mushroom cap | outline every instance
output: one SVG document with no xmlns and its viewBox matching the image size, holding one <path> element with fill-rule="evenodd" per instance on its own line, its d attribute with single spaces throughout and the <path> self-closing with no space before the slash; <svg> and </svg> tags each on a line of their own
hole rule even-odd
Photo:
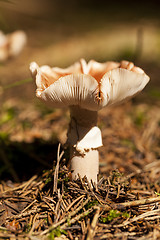
<svg viewBox="0 0 160 240">
<path fill-rule="evenodd" d="M 10 34 L 8 34 L 7 38 L 8 36 L 9 52 L 9 56 L 14 57 L 12 56 L 17 56 L 22 50 L 26 44 L 27 40 L 27 37 L 24 31 L 19 30 L 14 32 Z"/>
<path fill-rule="evenodd" d="M 1 30 L 0 33 L 0 61 L 5 61 L 10 57 L 14 57 L 18 55 L 22 50 L 27 41 L 27 37 L 24 31 L 19 30 L 12 33 L 5 35 Z"/>
<path fill-rule="evenodd" d="M 135 67 L 133 63 L 126 61 L 122 61 L 121 63 L 113 62 L 99 63 L 92 60 L 87 64 L 83 58 L 81 60 L 68 68 L 64 69 L 58 68 L 50 68 L 49 66 L 45 66 L 39 67 L 35 62 L 31 63 L 30 68 L 33 77 L 36 81 L 37 88 L 36 93 L 37 97 L 38 97 L 54 107 L 62 107 L 78 105 L 79 107 L 94 111 L 96 111 L 106 106 L 118 103 L 124 100 L 133 96 L 142 90 L 148 82 L 149 78 L 141 68 Z"/>
<path fill-rule="evenodd" d="M 7 38 L 5 34 L 1 31 L 0 32 L 0 47 L 4 47 L 2 46 L 6 45 Z"/>
<path fill-rule="evenodd" d="M 5 61 L 8 57 L 9 56 L 8 47 L 8 42 L 7 37 L 1 30 L 0 32 L 0 62 L 1 62 Z"/>
</svg>

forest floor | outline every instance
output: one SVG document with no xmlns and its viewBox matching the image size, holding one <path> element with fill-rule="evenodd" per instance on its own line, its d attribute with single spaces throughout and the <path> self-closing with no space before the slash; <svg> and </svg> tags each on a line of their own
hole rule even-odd
<svg viewBox="0 0 160 240">
<path fill-rule="evenodd" d="M 156 50 L 150 43 L 155 41 L 156 24 L 154 29 L 149 26 L 144 27 L 144 35 L 137 36 L 136 27 L 133 23 L 132 28 L 121 26 L 111 29 L 109 37 L 104 28 L 95 32 L 91 28 L 90 32 L 71 36 L 67 35 L 65 39 L 61 32 L 58 32 L 52 44 L 50 44 L 55 33 L 50 33 L 50 28 L 43 28 L 39 31 L 34 29 L 28 30 L 28 43 L 22 54 L 15 59 L 11 59 L 0 66 L 1 75 L 0 102 L 0 193 L 0 239 L 29 239 L 33 240 L 42 239 L 146 239 L 160 239 L 160 84 L 159 80 L 160 72 L 160 60 L 146 57 Z M 107 60 L 113 56 L 114 60 L 124 59 L 135 60 L 137 65 L 142 67 L 151 78 L 151 80 L 143 92 L 128 102 L 116 107 L 103 109 L 99 113 L 98 125 L 102 131 L 103 145 L 100 149 L 100 169 L 97 185 L 90 185 L 85 179 L 71 180 L 67 164 L 68 160 L 68 150 L 63 148 L 66 138 L 67 129 L 69 122 L 69 114 L 67 109 L 52 109 L 47 107 L 35 97 L 35 83 L 30 79 L 29 66 L 30 61 L 36 61 L 40 64 L 46 64 L 60 66 L 65 66 L 82 57 L 103 61 Z M 123 37 L 123 30 L 130 40 L 131 49 L 126 47 Z M 117 35 L 124 46 L 120 50 L 115 40 Z M 141 56 L 137 55 L 136 49 L 144 48 Z M 146 51 L 148 44 L 150 44 L 150 52 Z M 114 54 L 119 50 L 119 55 Z M 42 37 L 41 42 L 37 41 Z"/>
</svg>

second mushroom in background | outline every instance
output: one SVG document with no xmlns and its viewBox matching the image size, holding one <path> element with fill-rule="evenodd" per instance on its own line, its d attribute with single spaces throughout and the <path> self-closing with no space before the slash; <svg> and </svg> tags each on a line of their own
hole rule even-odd
<svg viewBox="0 0 160 240">
<path fill-rule="evenodd" d="M 73 180 L 77 178 L 78 174 L 82 177 L 87 176 L 88 180 L 97 183 L 97 177 L 99 170 L 99 157 L 98 148 L 102 146 L 102 140 L 101 131 L 97 126 L 97 117 L 98 111 L 104 107 L 119 103 L 133 96 L 139 92 L 145 87 L 149 80 L 149 78 L 141 68 L 136 67 L 133 63 L 128 61 L 99 63 L 91 59 L 87 65 L 86 60 L 82 59 L 69 67 L 64 69 L 55 67 L 53 68 L 46 66 L 39 67 L 35 62 L 31 63 L 30 68 L 33 77 L 36 82 L 37 88 L 36 93 L 37 97 L 45 101 L 46 103 L 55 108 L 69 107 L 70 111 L 70 118 L 71 118 L 68 130 L 67 138 L 67 142 L 70 147 L 70 153 L 72 176 Z"/>
<path fill-rule="evenodd" d="M 23 49 L 26 44 L 27 40 L 27 36 L 25 32 L 20 30 L 18 30 L 9 34 L 4 34 L 1 30 L 0 33 L 0 62 L 3 62 L 9 59 L 10 58 L 15 57 L 20 54 L 20 53 Z"/>
</svg>

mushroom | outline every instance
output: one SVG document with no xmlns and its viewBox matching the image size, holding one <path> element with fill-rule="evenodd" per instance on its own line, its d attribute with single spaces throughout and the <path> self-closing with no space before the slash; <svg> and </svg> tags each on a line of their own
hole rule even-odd
<svg viewBox="0 0 160 240">
<path fill-rule="evenodd" d="M 82 177 L 87 176 L 88 180 L 97 183 L 97 175 L 99 171 L 99 157 L 98 148 L 102 146 L 102 137 L 100 129 L 97 126 L 97 112 L 104 107 L 119 103 L 120 102 L 129 98 L 142 90 L 148 82 L 149 78 L 141 68 L 135 67 L 133 63 L 127 61 L 98 63 L 92 59 L 87 65 L 86 60 L 82 59 L 69 67 L 64 69 L 55 67 L 51 68 L 48 66 L 39 67 L 35 62 L 30 63 L 30 68 L 33 79 L 36 81 L 37 88 L 36 93 L 37 97 L 45 101 L 45 102 L 53 107 L 69 107 L 70 111 L 70 122 L 67 137 L 67 142 L 70 147 L 70 155 L 72 175 L 72 179 L 77 179 L 78 175 Z"/>
<path fill-rule="evenodd" d="M 2 62 L 7 60 L 8 58 L 17 56 L 18 55 L 19 55 L 23 48 L 26 43 L 27 39 L 26 35 L 24 31 L 19 30 L 12 33 L 5 35 L 1 30 L 0 33 L 0 61 Z"/>
</svg>

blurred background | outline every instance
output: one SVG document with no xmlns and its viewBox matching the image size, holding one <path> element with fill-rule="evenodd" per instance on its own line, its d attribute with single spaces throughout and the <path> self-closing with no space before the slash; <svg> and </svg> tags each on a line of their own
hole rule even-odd
<svg viewBox="0 0 160 240">
<path fill-rule="evenodd" d="M 152 78 L 145 90 L 132 101 L 113 110 L 105 110 L 100 113 L 99 126 L 104 129 L 103 136 L 105 145 L 101 151 L 101 161 L 102 173 L 111 171 L 112 167 L 117 168 L 122 166 L 121 160 L 129 149 L 133 153 L 128 158 L 132 167 L 123 166 L 120 170 L 130 172 L 141 166 L 135 160 L 139 158 L 149 162 L 155 158 L 159 158 L 159 124 L 160 82 L 159 78 L 160 74 L 160 1 L 156 0 L 148 1 L 109 1 L 83 0 L 79 1 L 73 0 L 0 0 L 0 29 L 6 34 L 18 30 L 24 30 L 27 35 L 27 44 L 19 55 L 0 64 L 0 179 L 10 179 L 14 181 L 21 181 L 44 169 L 52 166 L 53 159 L 56 159 L 58 141 L 64 143 L 69 119 L 69 115 L 67 111 L 51 109 L 47 107 L 35 97 L 35 84 L 30 77 L 29 66 L 30 62 L 35 61 L 40 65 L 66 67 L 83 57 L 87 60 L 94 59 L 100 62 L 111 60 L 117 61 L 124 60 L 132 61 L 141 68 Z M 147 135 L 147 151 L 146 149 L 146 137 L 141 138 L 143 131 L 152 124 L 154 126 L 151 133 Z M 117 155 L 121 147 L 123 150 L 117 160 Z M 120 132 L 118 126 L 126 130 Z M 114 141 L 117 148 L 112 149 Z M 153 145 L 157 149 L 153 151 Z M 105 164 L 108 158 L 108 165 Z"/>
</svg>

